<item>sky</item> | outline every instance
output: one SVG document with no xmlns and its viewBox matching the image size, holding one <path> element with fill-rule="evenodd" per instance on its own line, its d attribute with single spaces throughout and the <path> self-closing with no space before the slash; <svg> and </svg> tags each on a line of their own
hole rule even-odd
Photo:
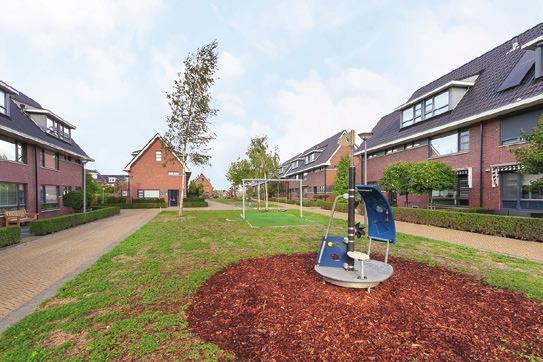
<svg viewBox="0 0 543 362">
<path fill-rule="evenodd" d="M 113 1 L 54 1 L 0 0 L 0 79 L 33 98 L 77 127 L 72 136 L 94 160 L 89 166 L 105 174 L 120 174 L 131 158 L 131 152 L 140 148 L 157 132 L 164 133 L 169 110 L 166 98 L 187 54 L 215 39 L 219 42 L 219 78 L 212 90 L 213 104 L 220 113 L 210 121 L 217 137 L 211 145 L 211 166 L 202 167 L 188 166 L 195 175 L 203 171 L 218 189 L 228 188 L 225 172 L 231 162 L 244 155 L 251 137 L 267 135 L 272 147 L 277 147 L 281 158 L 285 160 L 343 129 L 355 129 L 359 132 L 369 131 L 379 119 L 407 100 L 414 90 L 543 21 L 543 1 L 492 1 L 488 0 L 420 1 L 181 1 L 141 0 Z"/>
</svg>

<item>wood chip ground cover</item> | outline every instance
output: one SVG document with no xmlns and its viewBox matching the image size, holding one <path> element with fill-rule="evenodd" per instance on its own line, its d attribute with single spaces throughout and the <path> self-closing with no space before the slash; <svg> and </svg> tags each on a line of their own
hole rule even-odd
<svg viewBox="0 0 543 362">
<path fill-rule="evenodd" d="M 439 267 L 433 267 L 400 258 L 391 258 L 396 272 L 391 279 L 376 288 L 369 295 L 366 291 L 345 289 L 323 283 L 313 270 L 314 254 L 284 255 L 242 261 L 212 276 L 199 290 L 188 311 L 189 329 L 202 338 L 234 353 L 243 360 L 500 360 L 540 360 L 543 356 L 543 307 L 537 302 L 526 298 L 517 293 L 484 285 L 475 278 Z"/>
</svg>

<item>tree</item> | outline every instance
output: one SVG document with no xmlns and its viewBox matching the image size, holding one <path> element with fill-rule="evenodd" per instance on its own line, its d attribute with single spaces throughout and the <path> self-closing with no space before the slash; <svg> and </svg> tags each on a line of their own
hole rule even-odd
<svg viewBox="0 0 543 362">
<path fill-rule="evenodd" d="M 521 166 L 520 171 L 525 174 L 539 174 L 543 173 L 543 117 L 542 115 L 536 126 L 531 133 L 524 134 L 523 137 L 527 142 L 527 146 L 518 148 L 512 150 Z"/>
<path fill-rule="evenodd" d="M 236 188 L 242 184 L 242 180 L 246 178 L 250 178 L 251 174 L 249 161 L 244 159 L 243 160 L 238 158 L 237 160 L 231 163 L 228 169 L 226 176 L 227 180 Z"/>
<path fill-rule="evenodd" d="M 333 188 L 334 195 L 337 196 L 342 195 L 348 192 L 348 175 L 350 164 L 350 160 L 348 156 L 342 156 L 339 161 L 337 167 L 336 182 Z"/>
<path fill-rule="evenodd" d="M 265 179 L 278 177 L 279 161 L 279 157 L 277 148 L 269 149 L 267 136 L 263 136 L 261 137 L 255 137 L 251 139 L 246 155 L 248 156 L 249 168 L 252 178 L 261 178 Z M 265 196 L 266 210 L 268 207 L 268 183 L 264 181 L 265 191 Z M 257 188 L 258 200 L 260 197 L 260 183 L 258 183 Z"/>
<path fill-rule="evenodd" d="M 70 192 L 63 196 L 63 205 L 69 207 L 73 208 L 76 211 L 81 211 L 83 207 L 83 192 L 81 191 L 70 191 Z M 88 198 L 86 199 L 89 200 Z M 90 203 L 89 201 L 87 202 Z"/>
<path fill-rule="evenodd" d="M 380 187 L 384 190 L 390 192 L 394 191 L 399 195 L 406 195 L 404 206 L 409 206 L 409 194 L 412 188 L 412 176 L 415 163 L 407 161 L 401 161 L 396 163 L 395 163 L 388 166 L 384 169 L 383 176 L 379 182 Z"/>
<path fill-rule="evenodd" d="M 91 174 L 87 172 L 86 175 L 86 195 L 87 205 L 90 205 L 97 196 L 98 190 L 99 192 L 99 187 L 97 183 L 94 179 Z"/>
<path fill-rule="evenodd" d="M 456 180 L 456 173 L 451 167 L 441 162 L 435 161 L 423 161 L 421 162 L 417 162 L 413 164 L 411 178 L 411 192 L 418 194 L 428 194 L 429 196 L 430 203 L 432 203 L 432 190 L 446 190 L 455 188 Z"/>
<path fill-rule="evenodd" d="M 182 216 L 183 203 L 186 181 L 186 166 L 189 161 L 198 166 L 210 164 L 209 144 L 216 136 L 210 129 L 210 118 L 216 115 L 218 110 L 211 107 L 211 88 L 215 81 L 215 74 L 217 70 L 218 58 L 217 50 L 218 44 L 216 40 L 198 49 L 195 54 L 189 54 L 184 61 L 184 73 L 178 73 L 178 78 L 174 82 L 173 92 L 167 94 L 171 114 L 167 119 L 168 130 L 164 136 L 163 148 L 168 151 L 179 156 L 184 165 L 182 174 L 181 199 L 179 206 L 179 216 Z"/>
<path fill-rule="evenodd" d="M 188 196 L 191 197 L 201 197 L 204 191 L 203 186 L 201 183 L 196 183 L 194 180 L 190 182 L 188 189 Z"/>
</svg>

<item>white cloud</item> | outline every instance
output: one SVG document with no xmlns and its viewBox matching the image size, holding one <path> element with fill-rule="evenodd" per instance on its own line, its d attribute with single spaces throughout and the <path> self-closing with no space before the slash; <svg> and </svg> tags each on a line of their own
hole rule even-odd
<svg viewBox="0 0 543 362">
<path fill-rule="evenodd" d="M 234 94 L 226 93 L 221 93 L 216 97 L 220 103 L 220 111 L 225 114 L 234 116 L 239 117 L 243 116 L 245 113 L 244 103 L 241 97 Z"/>
<path fill-rule="evenodd" d="M 219 58 L 218 67 L 219 77 L 222 79 L 237 78 L 244 74 L 245 70 L 245 65 L 243 59 L 234 55 L 229 52 L 225 51 L 220 54 Z"/>
<path fill-rule="evenodd" d="M 376 73 L 364 68 L 349 68 L 324 80 L 315 71 L 305 79 L 287 81 L 285 87 L 279 91 L 275 99 L 279 111 L 277 128 L 281 129 L 281 135 L 277 138 L 280 153 L 283 159 L 287 158 L 301 151 L 343 129 L 355 129 L 359 131 L 370 130 L 382 116 L 391 111 L 400 101 L 401 88 L 387 75 Z"/>
</svg>

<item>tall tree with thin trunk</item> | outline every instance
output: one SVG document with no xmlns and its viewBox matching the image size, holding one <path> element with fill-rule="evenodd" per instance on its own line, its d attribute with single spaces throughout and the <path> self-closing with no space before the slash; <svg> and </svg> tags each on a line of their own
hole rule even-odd
<svg viewBox="0 0 543 362">
<path fill-rule="evenodd" d="M 263 136 L 264 137 L 256 137 L 251 139 L 249 147 L 246 153 L 249 162 L 250 172 L 254 178 L 259 178 L 263 179 L 276 178 L 278 177 L 279 162 L 279 157 L 277 148 L 271 149 L 269 147 L 267 137 Z M 265 194 L 265 206 L 268 210 L 268 182 L 264 180 Z M 260 181 L 257 185 L 258 200 L 260 200 Z"/>
<path fill-rule="evenodd" d="M 166 93 L 171 112 L 167 120 L 168 129 L 164 137 L 163 148 L 179 156 L 184 164 L 182 176 L 181 194 L 179 206 L 179 216 L 182 215 L 186 184 L 186 166 L 188 162 L 198 166 L 210 164 L 209 145 L 216 136 L 210 129 L 210 118 L 216 115 L 218 110 L 211 106 L 211 88 L 215 81 L 218 63 L 217 40 L 212 42 L 200 48 L 193 54 L 189 54 L 184 61 L 184 71 L 179 73 L 171 93 Z"/>
</svg>

